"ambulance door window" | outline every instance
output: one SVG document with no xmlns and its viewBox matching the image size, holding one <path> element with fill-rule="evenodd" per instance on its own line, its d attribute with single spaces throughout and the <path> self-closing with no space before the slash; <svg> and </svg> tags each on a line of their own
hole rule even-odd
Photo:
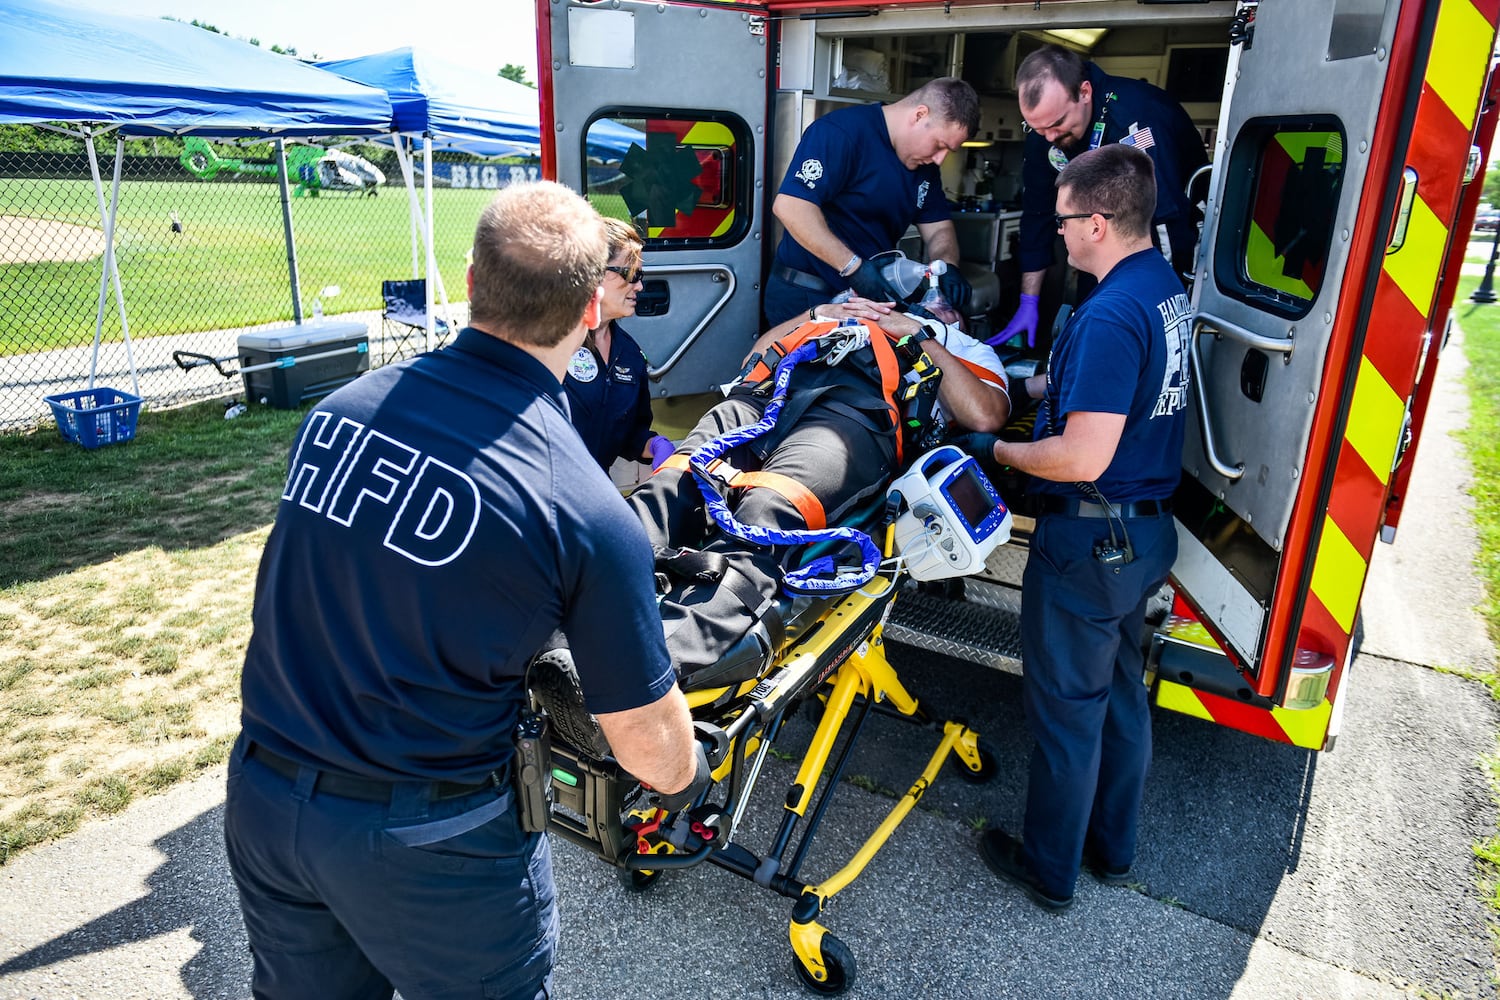
<svg viewBox="0 0 1500 1000">
<path fill-rule="evenodd" d="M 716 113 L 665 113 L 631 109 L 612 109 L 590 121 L 585 140 L 587 165 L 584 194 L 601 214 L 632 222 L 652 249 L 733 246 L 745 236 L 750 223 L 751 144 L 747 125 L 738 116 Z"/>
<path fill-rule="evenodd" d="M 1216 243 L 1215 277 L 1222 292 L 1277 315 L 1294 319 L 1307 314 L 1324 281 L 1345 169 L 1345 133 L 1338 120 L 1328 115 L 1293 120 L 1264 120 L 1249 122 L 1240 132 L 1231 154 L 1228 176 L 1247 179 L 1226 191 L 1221 226 L 1233 229 Z"/>
</svg>

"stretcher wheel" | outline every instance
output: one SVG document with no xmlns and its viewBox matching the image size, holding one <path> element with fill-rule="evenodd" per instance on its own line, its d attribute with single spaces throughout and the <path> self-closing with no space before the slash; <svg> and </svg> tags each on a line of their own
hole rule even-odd
<svg viewBox="0 0 1500 1000">
<path fill-rule="evenodd" d="M 850 990 L 856 975 L 856 962 L 853 954 L 846 944 L 832 934 L 824 933 L 819 944 L 820 953 L 827 972 L 827 979 L 818 981 L 795 955 L 793 961 L 795 971 L 800 982 L 811 992 L 826 996 L 840 995 Z"/>
<path fill-rule="evenodd" d="M 664 870 L 620 870 L 618 876 L 623 886 L 630 890 L 639 892 L 644 891 L 656 883 L 664 873 Z"/>
<path fill-rule="evenodd" d="M 981 738 L 976 742 L 981 765 L 978 771 L 972 770 L 957 754 L 952 757 L 952 766 L 963 781 L 973 784 L 987 783 L 998 771 L 997 759 L 991 744 Z"/>
</svg>

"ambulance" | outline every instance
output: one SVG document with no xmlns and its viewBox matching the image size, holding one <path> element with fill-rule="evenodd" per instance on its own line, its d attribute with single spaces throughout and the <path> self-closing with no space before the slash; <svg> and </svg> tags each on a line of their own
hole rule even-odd
<svg viewBox="0 0 1500 1000">
<path fill-rule="evenodd" d="M 1203 219 L 1191 290 L 1192 419 L 1174 511 L 1181 550 L 1152 636 L 1148 679 L 1158 706 L 1312 750 L 1333 747 L 1358 645 L 1360 600 L 1376 540 L 1392 542 L 1401 516 L 1495 123 L 1492 65 L 1500 0 L 936 0 L 775 0 L 723 2 L 537 0 L 544 175 L 576 188 L 607 214 L 633 217 L 647 228 L 646 283 L 629 328 L 649 358 L 659 417 L 689 426 L 718 385 L 734 375 L 760 323 L 760 293 L 780 231 L 769 209 L 801 133 L 816 117 L 852 103 L 895 100 L 933 77 L 962 76 L 981 94 L 981 127 L 971 144 L 942 164 L 967 273 L 990 276 L 997 330 L 1013 309 L 1022 125 L 1013 83 L 1016 63 L 1044 43 L 1071 47 L 1112 75 L 1146 79 L 1173 94 L 1200 129 L 1211 163 L 1194 181 Z M 904 593 L 886 627 L 887 638 L 1019 672 L 1019 580 L 1027 549 L 1014 543 L 998 550 L 983 573 L 947 590 Z M 591 128 L 634 128 L 640 139 L 616 162 L 586 157 Z"/>
</svg>

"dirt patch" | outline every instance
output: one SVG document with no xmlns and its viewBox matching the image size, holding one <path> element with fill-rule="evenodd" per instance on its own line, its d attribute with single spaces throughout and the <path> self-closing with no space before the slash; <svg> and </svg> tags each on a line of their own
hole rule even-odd
<svg viewBox="0 0 1500 1000">
<path fill-rule="evenodd" d="M 46 219 L 4 215 L 0 215 L 0 247 L 4 247 L 0 260 L 0 264 L 18 264 L 48 262 L 75 262 L 92 260 L 102 255 L 105 249 L 104 234 L 100 229 Z"/>
</svg>

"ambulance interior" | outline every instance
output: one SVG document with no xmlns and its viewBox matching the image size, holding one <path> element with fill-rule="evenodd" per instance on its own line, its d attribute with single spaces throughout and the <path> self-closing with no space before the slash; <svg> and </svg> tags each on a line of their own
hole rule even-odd
<svg viewBox="0 0 1500 1000">
<path fill-rule="evenodd" d="M 1018 303 L 1019 274 L 1014 251 L 1019 224 L 1021 159 L 1025 135 L 1014 84 L 1016 66 L 1031 52 L 1048 43 L 1073 49 L 1111 75 L 1146 80 L 1177 98 L 1199 129 L 1213 161 L 1229 59 L 1234 3 L 1177 4 L 1050 4 L 1041 12 L 1029 4 L 903 11 L 872 17 L 822 19 L 784 26 L 773 176 L 783 177 L 800 132 L 815 118 L 850 103 L 896 100 L 933 78 L 958 75 L 973 86 L 981 98 L 981 129 L 958 155 L 949 156 L 941 166 L 945 192 L 953 206 L 965 273 L 975 290 L 977 313 L 986 313 L 978 334 L 1001 330 Z M 1072 296 L 1064 267 L 1051 268 L 1042 299 L 1042 329 L 1047 329 L 1061 304 Z M 922 255 L 921 241 L 913 227 L 900 247 L 911 256 Z M 1062 20 L 1076 7 L 1086 7 L 1094 21 Z M 1207 176 L 1198 178 L 1194 194 L 1206 200 L 1209 187 Z"/>
</svg>

